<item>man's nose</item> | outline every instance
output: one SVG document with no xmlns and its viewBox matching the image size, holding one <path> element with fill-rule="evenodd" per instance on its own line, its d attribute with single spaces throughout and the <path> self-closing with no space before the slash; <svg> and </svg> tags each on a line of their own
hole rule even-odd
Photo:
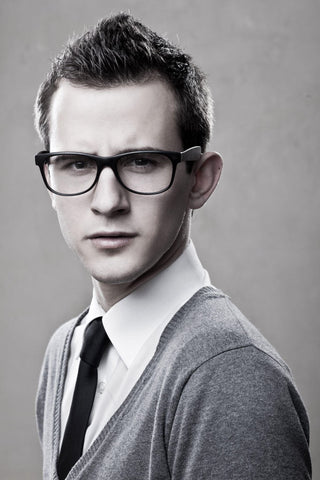
<svg viewBox="0 0 320 480">
<path fill-rule="evenodd" d="M 107 215 L 113 215 L 119 213 L 126 213 L 130 210 L 129 193 L 119 182 L 110 167 L 106 167 L 101 171 L 99 179 L 93 190 L 92 195 L 91 208 L 95 213 Z"/>
</svg>

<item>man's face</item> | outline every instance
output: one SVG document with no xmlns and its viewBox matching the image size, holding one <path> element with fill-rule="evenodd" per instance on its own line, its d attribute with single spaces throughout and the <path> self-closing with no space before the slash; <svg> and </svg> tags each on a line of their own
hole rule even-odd
<svg viewBox="0 0 320 480">
<path fill-rule="evenodd" d="M 148 272 L 156 272 L 175 258 L 184 248 L 188 232 L 189 216 L 189 195 L 193 182 L 193 175 L 187 173 L 185 164 L 178 164 L 174 185 L 166 192 L 151 197 L 130 193 L 119 184 L 111 169 L 107 167 L 102 171 L 97 185 L 90 191 L 80 196 L 68 197 L 52 195 L 53 205 L 57 213 L 62 233 L 67 243 L 78 255 L 86 269 L 94 279 L 105 284 L 129 284 L 142 277 Z M 144 84 L 106 88 L 100 90 L 71 85 L 68 81 L 62 81 L 52 100 L 50 115 L 50 151 L 74 151 L 109 156 L 122 152 L 155 148 L 161 150 L 182 151 L 182 146 L 176 123 L 176 102 L 173 94 L 164 82 L 156 80 Z"/>
</svg>

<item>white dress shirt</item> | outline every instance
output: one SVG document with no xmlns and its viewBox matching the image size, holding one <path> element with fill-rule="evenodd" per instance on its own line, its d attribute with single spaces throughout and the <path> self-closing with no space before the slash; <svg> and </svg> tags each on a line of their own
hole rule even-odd
<svg viewBox="0 0 320 480">
<path fill-rule="evenodd" d="M 73 335 L 63 396 L 61 416 L 61 445 L 70 409 L 80 361 L 79 357 L 82 345 L 85 327 L 95 318 L 101 316 L 105 330 L 111 342 L 111 346 L 107 349 L 102 358 L 98 370 L 98 381 L 96 394 L 85 438 L 83 451 L 87 450 L 111 417 L 123 402 L 149 362 L 154 354 L 162 332 L 175 313 L 202 287 L 210 284 L 209 274 L 203 269 L 191 241 L 184 252 L 171 265 L 111 307 L 109 311 L 105 312 L 98 302 L 94 291 L 89 311 L 80 324 L 76 327 Z"/>
</svg>

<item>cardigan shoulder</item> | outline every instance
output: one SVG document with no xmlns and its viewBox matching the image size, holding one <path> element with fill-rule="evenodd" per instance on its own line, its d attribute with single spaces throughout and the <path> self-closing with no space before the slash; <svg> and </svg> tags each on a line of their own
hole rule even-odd
<svg viewBox="0 0 320 480">
<path fill-rule="evenodd" d="M 189 365 L 194 369 L 210 359 L 227 352 L 249 346 L 254 347 L 273 359 L 286 374 L 290 376 L 290 370 L 276 350 L 233 304 L 228 297 L 221 292 L 210 287 L 205 287 L 196 293 L 180 310 L 171 321 L 163 333 L 158 346 L 159 353 L 165 346 L 166 358 L 170 358 L 172 363 L 175 359 L 182 365 Z"/>
</svg>

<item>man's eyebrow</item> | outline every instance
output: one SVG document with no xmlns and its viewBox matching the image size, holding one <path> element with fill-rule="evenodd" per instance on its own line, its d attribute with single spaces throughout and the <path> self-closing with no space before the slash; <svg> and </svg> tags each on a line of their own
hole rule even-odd
<svg viewBox="0 0 320 480">
<path fill-rule="evenodd" d="M 154 151 L 161 152 L 170 151 L 168 150 L 167 150 L 151 146 L 136 146 L 134 147 L 128 147 L 123 149 L 117 150 L 110 155 L 103 155 L 104 158 L 105 157 L 110 157 L 118 155 L 127 154 L 133 152 L 138 152 Z M 66 153 L 79 153 L 85 155 L 87 155 L 102 156 L 97 153 L 97 151 L 83 151 L 78 149 L 76 150 L 70 150 L 64 152 Z M 55 153 L 59 153 L 61 152 L 53 152 Z"/>
<path fill-rule="evenodd" d="M 166 151 L 163 149 L 150 146 L 136 146 L 131 148 L 129 147 L 128 147 L 124 149 L 117 150 L 113 155 L 119 155 L 128 153 L 132 152 L 141 151 Z"/>
</svg>

